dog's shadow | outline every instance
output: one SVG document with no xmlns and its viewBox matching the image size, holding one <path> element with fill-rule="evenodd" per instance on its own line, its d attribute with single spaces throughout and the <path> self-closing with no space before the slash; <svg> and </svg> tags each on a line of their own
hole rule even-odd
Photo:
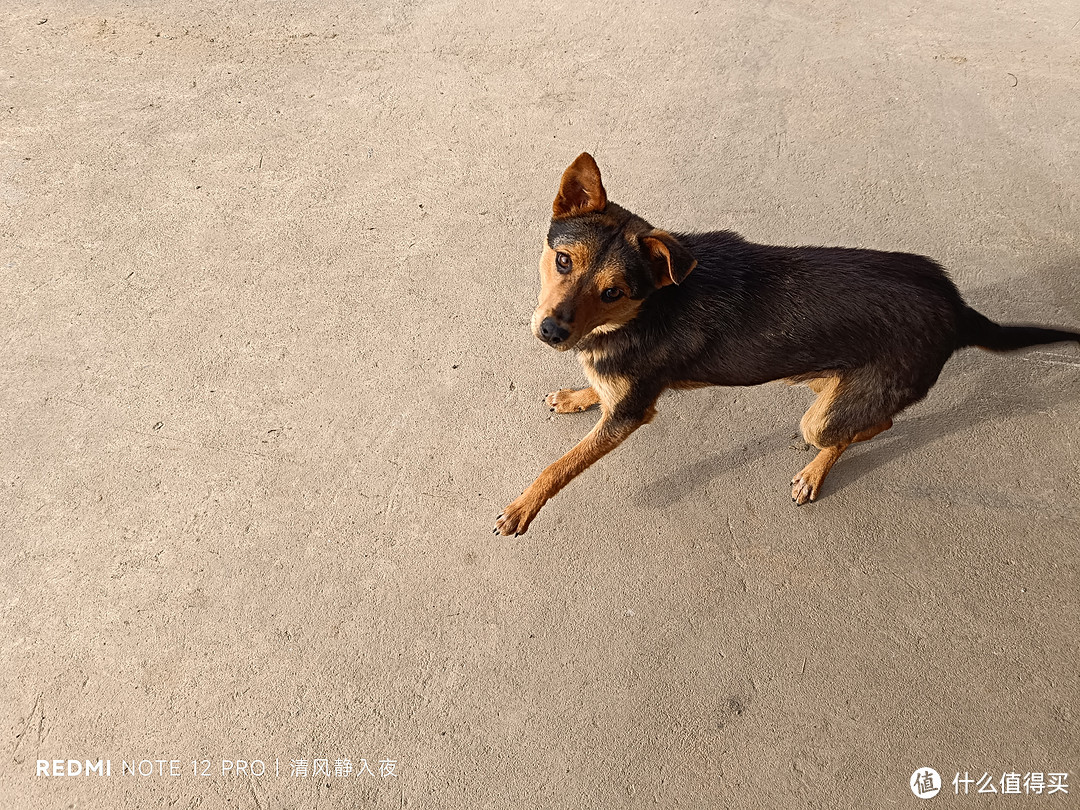
<svg viewBox="0 0 1080 810">
<path fill-rule="evenodd" d="M 1001 420 L 1047 411 L 1076 398 L 1076 378 L 1071 376 L 1065 385 L 1046 380 L 1046 371 L 1058 364 L 1080 368 L 1080 357 L 1072 348 L 1034 347 L 1024 355 L 980 357 L 981 352 L 971 350 L 957 354 L 944 369 L 942 379 L 923 402 L 913 407 L 915 414 L 900 413 L 892 430 L 865 444 L 854 445 L 831 472 L 821 500 L 841 490 L 882 465 L 956 433 Z M 645 484 L 639 495 L 640 501 L 649 508 L 666 509 L 742 466 L 775 453 L 779 447 L 790 445 L 790 431 L 774 431 L 759 436 L 744 449 L 711 454 Z M 784 481 L 813 456 L 800 453 Z M 954 401 L 961 400 L 944 411 L 934 406 L 943 400 Z M 995 441 L 989 430 L 987 441 Z"/>
</svg>

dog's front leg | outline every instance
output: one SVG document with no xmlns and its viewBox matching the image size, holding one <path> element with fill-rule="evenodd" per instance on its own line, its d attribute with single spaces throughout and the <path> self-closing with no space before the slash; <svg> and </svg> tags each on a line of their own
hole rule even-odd
<svg viewBox="0 0 1080 810">
<path fill-rule="evenodd" d="M 651 407 L 646 414 L 636 418 L 605 413 L 590 433 L 560 459 L 547 467 L 533 483 L 497 517 L 494 531 L 504 536 L 524 534 L 531 522 L 546 502 L 575 477 L 604 455 L 616 447 L 635 430 L 652 417 Z"/>
</svg>

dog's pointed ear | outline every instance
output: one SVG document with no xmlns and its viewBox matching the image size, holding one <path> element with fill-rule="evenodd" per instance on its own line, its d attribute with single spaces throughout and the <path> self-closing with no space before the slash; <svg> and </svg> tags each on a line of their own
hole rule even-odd
<svg viewBox="0 0 1080 810">
<path fill-rule="evenodd" d="M 640 237 L 640 242 L 652 268 L 654 280 L 658 287 L 682 283 L 696 265 L 698 261 L 682 244 L 669 233 L 655 229 Z"/>
<path fill-rule="evenodd" d="M 582 153 L 565 171 L 562 176 L 558 193 L 553 204 L 553 217 L 557 219 L 603 210 L 607 204 L 606 193 L 601 181 L 600 171 L 593 157 L 588 153 Z"/>
</svg>

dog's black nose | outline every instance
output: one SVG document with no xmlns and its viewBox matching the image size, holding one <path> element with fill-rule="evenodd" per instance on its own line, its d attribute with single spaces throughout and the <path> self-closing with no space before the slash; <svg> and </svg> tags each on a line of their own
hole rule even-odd
<svg viewBox="0 0 1080 810">
<path fill-rule="evenodd" d="M 541 339 L 553 346 L 565 341 L 569 335 L 569 330 L 559 325 L 554 318 L 549 316 L 543 319 L 539 328 L 539 332 Z"/>
</svg>

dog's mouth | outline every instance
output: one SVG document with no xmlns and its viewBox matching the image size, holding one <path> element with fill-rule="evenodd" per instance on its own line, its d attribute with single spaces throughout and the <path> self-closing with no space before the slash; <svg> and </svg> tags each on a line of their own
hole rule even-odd
<svg viewBox="0 0 1080 810">
<path fill-rule="evenodd" d="M 563 339 L 555 341 L 551 339 L 546 338 L 533 329 L 534 336 L 543 343 L 551 348 L 561 352 L 570 350 L 578 343 L 579 339 L 577 336 L 571 335 Z"/>
</svg>

